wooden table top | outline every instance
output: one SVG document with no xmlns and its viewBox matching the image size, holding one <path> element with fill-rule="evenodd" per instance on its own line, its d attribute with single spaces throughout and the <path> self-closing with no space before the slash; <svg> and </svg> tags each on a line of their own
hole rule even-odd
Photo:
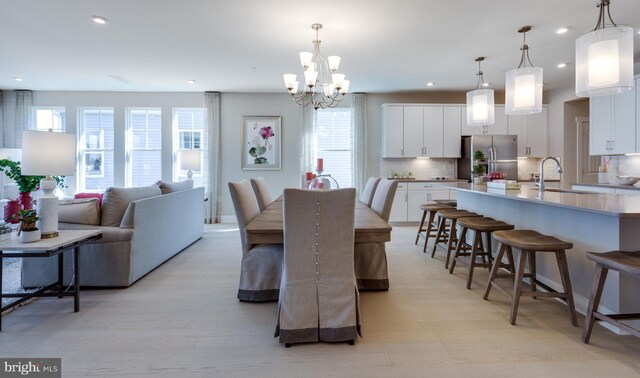
<svg viewBox="0 0 640 378">
<path fill-rule="evenodd" d="M 281 195 L 278 199 L 271 204 L 251 222 L 246 227 L 247 239 L 248 244 L 279 244 L 284 243 L 283 232 L 283 199 Z M 355 218 L 355 243 L 380 242 L 386 242 L 391 240 L 391 233 L 392 227 L 367 206 L 360 201 L 356 201 Z"/>
</svg>

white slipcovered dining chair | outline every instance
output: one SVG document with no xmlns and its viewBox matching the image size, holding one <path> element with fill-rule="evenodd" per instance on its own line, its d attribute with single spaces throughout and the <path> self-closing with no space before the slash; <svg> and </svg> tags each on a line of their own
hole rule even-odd
<svg viewBox="0 0 640 378">
<path fill-rule="evenodd" d="M 245 228 L 260 212 L 257 200 L 249 181 L 245 180 L 236 183 L 232 182 L 228 183 L 235 211 L 240 232 L 243 253 L 242 258 L 239 288 L 237 298 L 242 301 L 258 302 L 278 300 L 281 275 L 283 248 L 283 244 L 262 244 L 252 245 L 248 244 Z"/>
<path fill-rule="evenodd" d="M 374 242 L 370 243 L 356 243 L 354 253 L 355 265 L 358 288 L 366 290 L 388 290 L 389 286 L 387 256 L 384 242 Z M 377 186 L 372 200 L 371 209 L 382 218 L 385 222 L 389 221 L 390 214 L 398 183 L 394 180 L 381 179 Z"/>
<path fill-rule="evenodd" d="M 380 177 L 370 177 L 366 183 L 360 197 L 360 201 L 370 207 L 372 203 L 375 191 L 380 181 Z"/>
<path fill-rule="evenodd" d="M 292 343 L 315 342 L 321 341 L 334 342 L 348 341 L 352 345 L 360 330 L 358 295 L 355 279 L 353 254 L 354 244 L 355 188 L 322 191 L 291 189 L 284 189 L 284 260 L 275 336 L 288 347 Z"/>
<path fill-rule="evenodd" d="M 262 176 L 257 178 L 250 178 L 251 185 L 255 194 L 260 212 L 261 212 L 269 205 L 275 200 L 270 193 L 268 185 L 266 181 Z"/>
</svg>

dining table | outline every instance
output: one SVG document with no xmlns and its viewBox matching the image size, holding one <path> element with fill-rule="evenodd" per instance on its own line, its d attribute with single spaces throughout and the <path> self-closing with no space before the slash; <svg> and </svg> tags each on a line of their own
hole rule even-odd
<svg viewBox="0 0 640 378">
<path fill-rule="evenodd" d="M 385 243 L 391 240 L 392 226 L 365 204 L 356 200 L 355 207 L 354 232 L 354 267 L 358 289 L 379 290 L 387 290 L 389 286 Z M 268 206 L 246 226 L 245 231 L 247 243 L 252 244 L 284 244 L 283 207 L 283 196 L 280 196 Z"/>
</svg>

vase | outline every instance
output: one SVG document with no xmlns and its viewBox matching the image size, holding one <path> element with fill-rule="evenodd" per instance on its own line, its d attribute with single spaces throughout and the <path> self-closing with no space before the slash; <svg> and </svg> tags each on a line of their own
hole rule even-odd
<svg viewBox="0 0 640 378">
<path fill-rule="evenodd" d="M 33 208 L 33 199 L 30 192 L 20 192 L 18 200 L 24 210 L 32 210 Z"/>
<path fill-rule="evenodd" d="M 20 242 L 25 243 L 30 243 L 35 242 L 41 239 L 41 231 L 38 229 L 31 231 L 21 231 L 20 234 L 19 238 Z"/>
<path fill-rule="evenodd" d="M 16 224 L 20 222 L 20 221 L 17 217 L 12 219 L 11 218 L 20 213 L 21 207 L 21 206 L 18 200 L 10 200 L 6 206 L 4 208 L 4 218 L 5 222 L 10 222 L 8 223 Z"/>
</svg>

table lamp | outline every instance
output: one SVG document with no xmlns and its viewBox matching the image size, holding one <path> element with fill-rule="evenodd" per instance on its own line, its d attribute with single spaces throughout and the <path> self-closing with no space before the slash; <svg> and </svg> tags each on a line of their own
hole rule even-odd
<svg viewBox="0 0 640 378">
<path fill-rule="evenodd" d="M 201 170 L 201 150 L 182 150 L 180 153 L 180 166 L 181 170 L 188 170 L 187 174 L 188 180 L 192 180 L 193 174 L 193 170 Z"/>
<path fill-rule="evenodd" d="M 40 183 L 43 194 L 37 201 L 36 211 L 40 219 L 38 225 L 43 238 L 50 238 L 58 236 L 58 200 L 53 193 L 57 186 L 57 182 L 50 176 L 71 176 L 75 175 L 76 157 L 76 137 L 72 134 L 48 131 L 23 131 L 22 146 L 23 150 L 21 166 L 23 175 L 38 176 L 46 176 Z"/>
</svg>

